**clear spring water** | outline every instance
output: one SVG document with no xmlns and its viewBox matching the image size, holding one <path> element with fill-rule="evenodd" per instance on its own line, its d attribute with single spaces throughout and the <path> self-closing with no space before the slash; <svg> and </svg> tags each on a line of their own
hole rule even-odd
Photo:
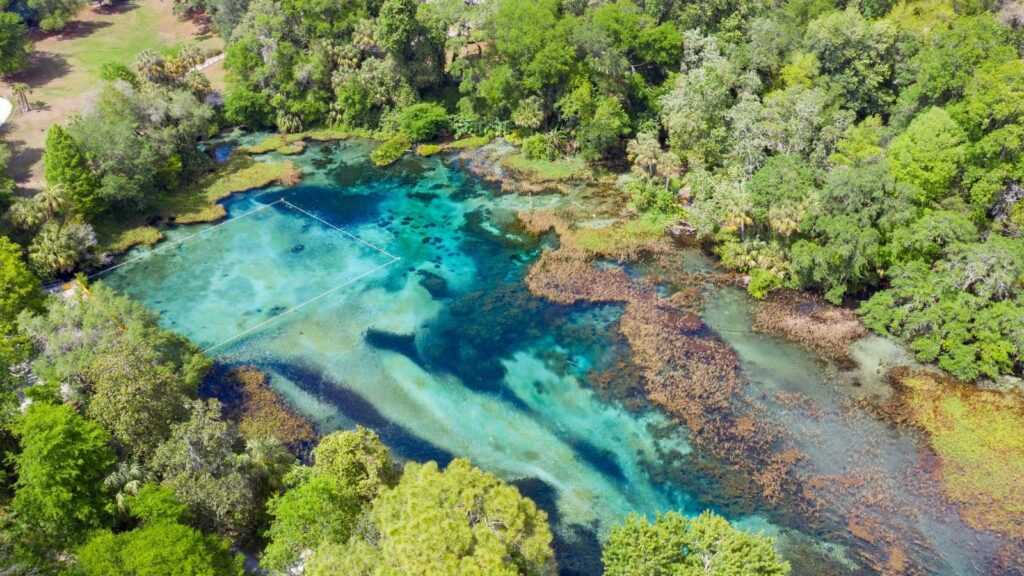
<svg viewBox="0 0 1024 576">
<path fill-rule="evenodd" d="M 558 558 L 564 574 L 599 574 L 599 542 L 611 525 L 632 511 L 647 514 L 674 508 L 693 513 L 708 507 L 719 509 L 743 526 L 772 533 L 817 550 L 836 574 L 859 571 L 844 547 L 819 528 L 813 535 L 773 524 L 771 509 L 736 511 L 710 493 L 688 489 L 703 482 L 679 467 L 691 450 L 684 431 L 655 410 L 631 408 L 592 389 L 588 375 L 629 362 L 629 352 L 614 330 L 620 311 L 616 306 L 557 306 L 530 295 L 521 280 L 546 241 L 520 235 L 513 226 L 515 210 L 580 202 L 572 196 L 499 194 L 442 159 L 409 157 L 383 171 L 368 163 L 365 143 L 314 144 L 298 159 L 306 175 L 300 186 L 254 192 L 226 201 L 229 218 L 221 226 L 168 230 L 169 241 L 103 276 L 103 280 L 160 312 L 162 324 L 209 348 L 223 365 L 255 364 L 267 372 L 277 390 L 326 430 L 362 424 L 374 428 L 402 458 L 441 460 L 462 457 L 515 483 L 547 510 L 556 529 Z M 875 422 L 860 428 L 837 416 L 843 398 L 836 386 L 819 386 L 827 377 L 816 360 L 795 347 L 750 333 L 750 311 L 742 293 L 710 292 L 706 322 L 736 348 L 752 378 L 751 397 L 792 386 L 824 405 L 828 417 L 816 420 L 769 406 L 804 437 L 812 473 L 838 473 L 848 458 L 838 455 L 872 443 L 867 436 L 884 438 L 888 470 L 899 470 L 917 455 L 916 443 Z M 952 517 L 933 513 L 913 524 L 942 547 L 977 538 Z M 964 573 L 987 547 L 960 559 L 957 552 L 934 557 L 934 573 Z M 708 265 L 695 254 L 694 265 Z"/>
</svg>

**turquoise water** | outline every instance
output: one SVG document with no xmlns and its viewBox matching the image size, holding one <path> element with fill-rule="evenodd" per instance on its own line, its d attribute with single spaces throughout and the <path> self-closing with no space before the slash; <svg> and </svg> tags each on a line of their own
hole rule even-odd
<svg viewBox="0 0 1024 576">
<path fill-rule="evenodd" d="M 521 280 L 542 248 L 558 239 L 526 237 L 515 225 L 516 210 L 555 207 L 585 208 L 585 191 L 535 196 L 498 193 L 444 159 L 408 157 L 385 171 L 368 164 L 365 143 L 314 144 L 298 161 L 307 175 L 299 186 L 242 194 L 225 203 L 230 218 L 220 225 L 167 231 L 169 240 L 153 251 L 141 250 L 101 279 L 160 313 L 162 323 L 210 349 L 221 366 L 255 364 L 267 372 L 275 388 L 326 431 L 361 424 L 374 428 L 402 458 L 447 460 L 460 456 L 511 481 L 548 511 L 557 534 L 557 553 L 564 574 L 599 574 L 599 544 L 611 525 L 630 513 L 677 509 L 692 513 L 713 507 L 745 527 L 778 535 L 782 546 L 800 546 L 821 563 L 797 566 L 797 573 L 857 573 L 865 571 L 855 553 L 859 543 L 844 532 L 841 504 L 850 506 L 867 492 L 848 492 L 811 527 L 768 505 L 740 504 L 715 492 L 715 482 L 691 468 L 699 459 L 687 441 L 687 431 L 645 404 L 633 391 L 620 398 L 594 387 L 595 374 L 610 374 L 630 364 L 630 353 L 617 331 L 619 306 L 558 306 L 530 295 Z M 873 421 L 861 427 L 843 409 L 849 375 L 827 370 L 800 349 L 750 333 L 750 310 L 743 294 L 710 288 L 705 321 L 738 351 L 752 382 L 747 393 L 798 434 L 807 475 L 838 474 L 869 445 L 879 453 L 882 472 L 911 473 L 918 444 Z M 970 573 L 983 563 L 993 544 L 959 524 L 954 514 L 926 511 L 914 517 L 892 514 L 892 525 L 955 551 L 932 554 L 923 548 L 915 555 L 935 573 Z M 782 387 L 805 394 L 821 405 L 824 416 L 814 417 L 763 399 Z M 931 503 L 896 485 L 901 504 L 927 508 Z M 711 265 L 695 252 L 688 260 L 694 267 Z M 868 359 L 860 370 L 871 372 Z"/>
</svg>

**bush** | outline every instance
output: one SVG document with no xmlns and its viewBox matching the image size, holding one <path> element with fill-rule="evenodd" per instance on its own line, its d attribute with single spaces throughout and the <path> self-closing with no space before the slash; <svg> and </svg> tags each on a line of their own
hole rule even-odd
<svg viewBox="0 0 1024 576">
<path fill-rule="evenodd" d="M 545 138 L 543 134 L 536 134 L 523 139 L 522 144 L 522 150 L 526 157 L 532 159 L 542 159 L 553 160 L 549 153 L 550 151 Z"/>
<path fill-rule="evenodd" d="M 432 139 L 449 128 L 449 121 L 447 113 L 443 107 L 434 103 L 417 103 L 402 110 L 398 117 L 398 124 L 402 131 L 414 141 L 419 142 Z"/>
<path fill-rule="evenodd" d="M 409 137 L 403 134 L 399 134 L 381 145 L 371 153 L 370 158 L 378 167 L 382 167 L 390 165 L 397 161 L 411 146 L 411 142 Z"/>
</svg>

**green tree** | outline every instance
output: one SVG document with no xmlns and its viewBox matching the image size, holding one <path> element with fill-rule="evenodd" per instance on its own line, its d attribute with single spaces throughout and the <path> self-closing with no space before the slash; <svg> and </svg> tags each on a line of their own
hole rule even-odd
<svg viewBox="0 0 1024 576">
<path fill-rule="evenodd" d="M 844 11 L 829 13 L 811 22 L 807 27 L 804 43 L 807 49 L 816 55 L 822 69 L 843 93 L 847 106 L 863 114 L 882 113 L 895 99 L 895 62 L 899 60 L 896 30 L 885 20 L 870 21 L 864 18 L 854 5 Z"/>
<path fill-rule="evenodd" d="M 917 71 L 915 82 L 907 91 L 907 97 L 917 100 L 925 104 L 943 104 L 960 97 L 978 69 L 1017 59 L 1017 52 L 1008 40 L 1008 30 L 999 24 L 991 14 L 985 13 L 979 15 L 957 18 L 946 28 L 939 29 L 914 58 L 915 67 Z"/>
<path fill-rule="evenodd" d="M 90 225 L 76 218 L 65 222 L 53 220 L 44 223 L 40 231 L 33 239 L 29 247 L 29 261 L 40 276 L 51 279 L 71 272 L 81 265 L 92 263 L 96 257 L 95 249 L 97 241 L 94 230 Z"/>
<path fill-rule="evenodd" d="M 16 380 L 11 375 L 11 369 L 14 365 L 27 359 L 31 350 L 30 342 L 19 330 L 16 318 L 24 311 L 31 313 L 42 309 L 43 294 L 39 280 L 29 269 L 23 258 L 21 248 L 6 238 L 0 235 L 0 427 L 6 426 L 17 412 L 18 399 L 15 393 Z"/>
<path fill-rule="evenodd" d="M 142 521 L 142 526 L 127 532 L 116 534 L 104 530 L 93 535 L 89 541 L 77 550 L 73 573 L 85 576 L 107 576 L 115 574 L 130 574 L 134 576 L 163 576 L 169 574 L 201 574 L 207 576 L 240 576 L 244 574 L 242 555 L 231 551 L 230 542 L 225 539 L 206 535 L 191 527 L 183 524 L 185 507 L 176 502 L 169 491 L 147 484 L 131 502 L 132 513 Z"/>
<path fill-rule="evenodd" d="M 87 406 L 87 414 L 109 432 L 115 444 L 125 456 L 144 461 L 151 456 L 157 445 L 169 436 L 171 424 L 185 417 L 185 405 L 195 388 L 182 381 L 174 366 L 163 359 L 159 351 L 148 345 L 137 346 L 126 339 L 115 343 L 93 358 L 82 374 L 92 393 Z"/>
<path fill-rule="evenodd" d="M 363 500 L 337 478 L 299 467 L 287 481 L 289 485 L 285 492 L 269 501 L 268 512 L 273 519 L 266 535 L 269 542 L 261 558 L 261 565 L 282 572 L 287 572 L 297 564 L 302 557 L 324 543 L 344 543 L 349 539 L 363 506 Z"/>
<path fill-rule="evenodd" d="M 108 435 L 96 424 L 85 419 L 69 406 L 35 402 L 15 421 L 14 430 L 20 441 L 21 453 L 13 457 L 18 477 L 10 509 L 15 513 L 19 543 L 37 556 L 59 552 L 80 542 L 88 531 L 104 526 L 108 519 L 104 509 L 103 481 L 114 461 L 114 456 L 107 447 Z"/>
<path fill-rule="evenodd" d="M 418 3 L 414 0 L 384 0 L 377 21 L 377 38 L 381 46 L 390 53 L 403 54 L 410 51 L 412 39 L 417 27 L 416 13 Z"/>
<path fill-rule="evenodd" d="M 403 109 L 398 117 L 398 124 L 402 131 L 414 141 L 419 142 L 433 139 L 449 127 L 448 116 L 444 108 L 437 104 L 424 102 L 411 105 Z"/>
<path fill-rule="evenodd" d="M 888 155 L 892 173 L 896 179 L 916 186 L 915 200 L 922 204 L 938 201 L 950 194 L 950 188 L 959 174 L 965 158 L 965 134 L 958 124 L 943 108 L 932 108 L 916 116 L 906 130 L 894 139 L 889 148 Z"/>
<path fill-rule="evenodd" d="M 99 184 L 86 159 L 73 138 L 60 125 L 52 125 L 47 134 L 44 157 L 45 173 L 48 184 L 62 186 L 66 189 L 70 200 L 77 211 L 84 215 L 91 216 L 103 210 L 96 193 Z"/>
<path fill-rule="evenodd" d="M 49 32 L 62 30 L 86 5 L 85 0 L 28 0 L 27 5 L 36 12 L 40 27 L 45 31 Z"/>
<path fill-rule="evenodd" d="M 790 565 L 779 558 L 774 549 L 770 538 L 745 532 L 732 527 L 725 519 L 711 512 L 705 512 L 692 520 L 676 512 L 669 512 L 657 517 L 653 523 L 641 516 L 631 515 L 620 525 L 614 527 L 604 547 L 603 558 L 606 576 L 647 576 L 652 574 L 730 576 L 782 576 L 789 573 Z"/>
<path fill-rule="evenodd" d="M 170 438 L 158 447 L 152 459 L 153 467 L 162 478 L 163 484 L 173 490 L 176 497 L 189 507 L 200 528 L 207 532 L 215 532 L 236 541 L 245 541 L 252 537 L 258 513 L 262 507 L 255 484 L 246 467 L 238 458 L 241 440 L 233 426 L 222 419 L 219 404 L 214 400 L 207 401 L 195 400 L 188 405 L 189 419 L 172 426 Z"/>
<path fill-rule="evenodd" d="M 322 546 L 310 559 L 305 568 L 313 576 L 342 573 L 372 574 L 377 575 L 488 574 L 498 576 L 551 575 L 555 573 L 554 555 L 551 546 L 552 536 L 545 514 L 513 487 L 457 458 L 442 473 L 435 462 L 407 465 L 401 480 L 395 488 L 383 491 L 373 502 L 369 517 L 373 525 L 372 533 L 351 538 L 348 543 Z"/>
<path fill-rule="evenodd" d="M 23 20 L 17 13 L 5 12 L 0 13 L 0 75 L 9 75 L 20 71 L 23 67 L 28 56 L 32 52 L 33 46 L 27 35 L 27 29 Z"/>
<path fill-rule="evenodd" d="M 338 480 L 340 484 L 367 501 L 373 500 L 381 490 L 394 485 L 397 476 L 387 448 L 372 430 L 357 425 L 356 430 L 334 432 L 324 437 L 313 451 L 314 469 L 316 473 L 326 475 Z"/>
</svg>

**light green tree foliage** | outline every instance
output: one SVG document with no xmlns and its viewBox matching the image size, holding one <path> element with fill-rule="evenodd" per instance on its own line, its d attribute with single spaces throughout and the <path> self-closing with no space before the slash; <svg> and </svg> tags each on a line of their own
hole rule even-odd
<svg viewBox="0 0 1024 576">
<path fill-rule="evenodd" d="M 904 97 L 926 104 L 941 105 L 951 100 L 959 98 L 979 68 L 1001 64 L 1018 58 L 1017 52 L 1008 41 L 1008 30 L 997 22 L 994 16 L 986 13 L 956 19 L 946 28 L 939 28 L 913 59 L 917 73 L 914 84 L 907 90 Z"/>
<path fill-rule="evenodd" d="M 387 448 L 373 431 L 358 425 L 354 431 L 338 431 L 323 437 L 313 452 L 313 469 L 315 473 L 337 479 L 340 485 L 353 492 L 366 501 L 373 500 L 383 489 L 393 486 L 397 480 L 397 474 Z"/>
<path fill-rule="evenodd" d="M 196 141 L 209 136 L 215 128 L 213 108 L 201 101 L 189 88 L 175 85 L 161 86 L 147 84 L 137 88 L 123 81 L 105 84 L 98 97 L 96 105 L 74 119 L 67 127 L 67 132 L 87 158 L 98 181 L 96 193 L 98 207 L 135 211 L 151 206 L 159 195 L 175 191 L 209 168 L 210 161 L 195 145 Z"/>
<path fill-rule="evenodd" d="M 606 576 L 647 576 L 655 574 L 670 576 L 782 576 L 789 573 L 790 565 L 778 557 L 770 538 L 745 532 L 732 527 L 725 519 L 711 512 L 705 512 L 696 518 L 689 519 L 676 512 L 669 512 L 657 517 L 653 523 L 641 516 L 631 515 L 623 524 L 613 528 L 603 551 L 603 559 Z"/>
<path fill-rule="evenodd" d="M 363 508 L 363 500 L 339 479 L 304 468 L 297 468 L 286 480 L 287 488 L 285 492 L 269 501 L 268 511 L 273 520 L 266 535 L 269 542 L 261 557 L 261 565 L 270 569 L 286 572 L 298 565 L 303 556 L 325 543 L 343 543 L 348 540 Z"/>
<path fill-rule="evenodd" d="M 21 452 L 13 458 L 18 477 L 10 506 L 15 516 L 17 538 L 19 545 L 38 558 L 44 558 L 78 544 L 90 530 L 101 527 L 109 520 L 104 510 L 105 498 L 102 492 L 102 482 L 114 462 L 114 456 L 107 446 L 108 436 L 98 425 L 82 417 L 69 406 L 35 402 L 15 421 L 14 430 L 20 441 Z"/>
<path fill-rule="evenodd" d="M 661 119 L 669 134 L 672 149 L 683 156 L 687 162 L 699 166 L 714 165 L 720 162 L 730 144 L 729 134 L 728 113 L 734 101 L 733 91 L 740 85 L 740 74 L 728 59 L 721 54 L 717 42 L 712 38 L 706 38 L 688 32 L 684 38 L 687 48 L 684 58 L 682 72 L 678 75 L 672 90 L 661 99 Z"/>
<path fill-rule="evenodd" d="M 169 490 L 148 484 L 130 502 L 132 514 L 142 522 L 142 526 L 130 531 L 115 534 L 109 531 L 99 531 L 76 552 L 76 561 L 71 573 L 86 576 L 108 576 L 118 574 L 138 576 L 163 576 L 169 574 L 182 574 L 212 576 L 240 576 L 244 573 L 242 555 L 231 552 L 229 540 L 208 535 L 182 523 L 186 520 L 186 507 L 175 501 Z"/>
<path fill-rule="evenodd" d="M 867 326 L 882 333 L 890 333 L 906 338 L 921 360 L 938 362 L 941 367 L 960 379 L 971 380 L 983 375 L 991 377 L 1013 370 L 1024 359 L 1024 336 L 1020 328 L 1024 319 L 1024 302 L 1019 295 L 1011 299 L 992 301 L 979 296 L 974 292 L 960 290 L 950 278 L 920 261 L 914 261 L 892 270 L 890 287 L 863 303 L 858 311 Z"/>
<path fill-rule="evenodd" d="M 411 44 L 417 25 L 416 17 L 417 7 L 415 0 L 384 0 L 377 21 L 377 38 L 384 49 L 390 52 L 400 54 L 411 51 Z"/>
<path fill-rule="evenodd" d="M 7 75 L 15 73 L 22 69 L 28 56 L 32 50 L 32 43 L 27 36 L 27 29 L 21 16 L 15 13 L 6 11 L 0 14 L 0 75 Z"/>
<path fill-rule="evenodd" d="M 991 214 L 993 205 L 1000 201 L 1008 183 L 1024 181 L 1024 60 L 1016 59 L 999 65 L 980 70 L 968 86 L 962 101 L 950 107 L 950 111 L 966 131 L 971 143 L 968 149 L 968 163 L 963 179 L 976 212 L 983 217 Z"/>
<path fill-rule="evenodd" d="M 42 308 L 43 296 L 39 280 L 28 268 L 22 257 L 22 249 L 5 237 L 0 236 L 0 426 L 6 425 L 14 415 L 18 404 L 14 389 L 15 382 L 10 374 L 11 367 L 27 358 L 30 352 L 28 339 L 19 332 L 16 317 L 24 311 L 37 311 Z"/>
<path fill-rule="evenodd" d="M 140 304 L 98 283 L 92 287 L 88 298 L 50 299 L 46 313 L 38 316 L 23 315 L 19 320 L 24 332 L 31 337 L 39 353 L 32 367 L 51 386 L 64 385 L 64 391 L 76 399 L 88 389 L 99 403 L 89 413 L 109 428 L 115 439 L 129 452 L 140 451 L 145 443 L 157 444 L 166 436 L 171 420 L 162 420 L 177 414 L 183 400 L 182 395 L 192 395 L 209 366 L 209 360 L 192 343 L 158 326 L 155 315 Z"/>
<path fill-rule="evenodd" d="M 306 572 L 312 576 L 339 574 L 426 576 L 436 574 L 514 576 L 554 575 L 555 571 L 554 555 L 551 547 L 552 535 L 545 514 L 515 488 L 457 458 L 442 472 L 435 463 L 408 464 L 398 486 L 381 493 L 373 502 L 369 517 L 373 529 L 352 538 L 347 544 L 322 546 L 309 560 Z"/>
<path fill-rule="evenodd" d="M 258 495 L 255 482 L 248 467 L 240 459 L 241 439 L 232 425 L 221 418 L 220 405 L 216 400 L 194 400 L 188 404 L 189 420 L 172 425 L 170 437 L 158 447 L 152 459 L 152 464 L 165 486 L 171 488 L 178 499 L 188 506 L 199 527 L 206 532 L 215 532 L 234 541 L 245 541 L 252 537 L 257 515 L 263 504 Z"/>
<path fill-rule="evenodd" d="M 398 124 L 402 131 L 415 142 L 431 140 L 448 128 L 448 115 L 441 105 L 430 103 L 419 103 L 407 107 L 402 110 L 398 117 Z"/>
<path fill-rule="evenodd" d="M 965 158 L 965 135 L 957 122 L 942 108 L 932 108 L 916 116 L 907 130 L 894 139 L 889 148 L 888 155 L 893 175 L 896 179 L 916 186 L 915 198 L 918 203 L 925 204 L 940 200 L 950 194 L 950 188 L 959 173 Z"/>
</svg>

